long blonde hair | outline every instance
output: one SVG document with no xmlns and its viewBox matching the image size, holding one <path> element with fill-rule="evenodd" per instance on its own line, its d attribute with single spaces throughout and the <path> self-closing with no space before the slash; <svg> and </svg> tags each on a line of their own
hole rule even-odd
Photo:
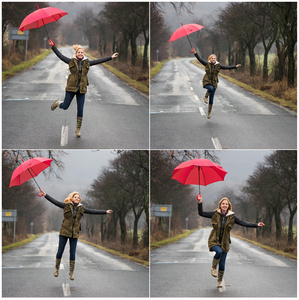
<svg viewBox="0 0 299 300">
<path fill-rule="evenodd" d="M 77 45 L 73 45 L 73 48 L 75 51 L 76 54 L 78 50 L 81 49 L 84 51 L 81 45 L 75 44 Z"/>
<path fill-rule="evenodd" d="M 227 201 L 229 206 L 228 205 L 228 210 L 231 211 L 232 211 L 232 205 L 230 201 L 227 197 L 223 197 L 219 202 L 218 205 L 218 209 L 222 210 L 221 209 L 221 204 L 225 199 Z"/>
<path fill-rule="evenodd" d="M 70 193 L 66 199 L 65 198 L 64 203 L 71 203 L 73 198 L 75 194 L 78 194 L 79 196 L 79 200 L 80 198 L 79 204 L 82 200 L 80 194 L 78 192 L 74 191 L 75 192 Z"/>
<path fill-rule="evenodd" d="M 215 56 L 215 57 L 217 61 L 217 56 L 215 54 L 211 54 L 210 56 L 209 54 L 208 61 L 210 61 L 211 57 L 214 56 Z"/>
</svg>

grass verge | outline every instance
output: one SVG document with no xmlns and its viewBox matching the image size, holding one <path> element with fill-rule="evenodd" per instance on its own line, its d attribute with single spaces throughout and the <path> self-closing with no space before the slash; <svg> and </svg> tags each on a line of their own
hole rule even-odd
<svg viewBox="0 0 299 300">
<path fill-rule="evenodd" d="M 288 101 L 284 99 L 279 98 L 272 95 L 263 91 L 256 89 L 229 76 L 219 73 L 219 77 L 220 76 L 233 83 L 247 91 L 253 94 L 261 97 L 267 100 L 277 104 L 294 112 L 297 112 L 297 105 Z M 202 68 L 202 66 L 195 60 L 190 61 L 197 66 Z"/>
<path fill-rule="evenodd" d="M 177 236 L 166 239 L 158 242 L 152 243 L 151 242 L 150 249 L 152 250 L 169 244 L 174 243 L 188 236 L 195 231 L 199 229 L 193 229 Z"/>
<path fill-rule="evenodd" d="M 158 73 L 159 73 L 162 68 L 166 62 L 170 61 L 168 60 L 162 60 L 164 61 L 160 62 L 156 65 L 150 70 L 150 79 L 151 79 Z"/>
<path fill-rule="evenodd" d="M 250 243 L 260 247 L 275 254 L 279 255 L 292 259 L 297 260 L 297 258 L 296 256 L 286 252 L 279 250 L 276 249 L 269 246 L 264 245 L 259 243 L 255 241 L 250 240 L 240 236 L 234 234 L 230 234 L 235 237 L 243 240 Z"/>
<path fill-rule="evenodd" d="M 117 251 L 110 249 L 104 247 L 87 241 L 80 239 L 79 239 L 80 241 L 98 248 L 98 249 L 103 250 L 109 253 L 119 257 L 122 258 L 138 263 L 147 266 L 149 266 L 149 262 L 144 260 L 139 259 L 132 256 L 126 255 L 128 254 L 123 254 Z"/>
<path fill-rule="evenodd" d="M 106 63 L 101 64 L 107 69 L 121 80 L 130 86 L 144 94 L 149 95 L 149 87 L 131 78 L 110 65 Z M 85 51 L 86 56 L 87 56 L 95 60 L 96 58 L 86 52 Z"/>
<path fill-rule="evenodd" d="M 26 69 L 33 66 L 34 65 L 45 58 L 48 54 L 50 54 L 52 50 L 50 49 L 30 60 L 28 60 L 20 64 L 13 67 L 6 71 L 2 72 L 2 82 L 3 82 L 8 79 Z"/>
<path fill-rule="evenodd" d="M 6 246 L 2 247 L 2 253 L 3 253 L 10 250 L 20 247 L 21 247 L 26 244 L 33 241 L 34 240 L 38 237 L 44 233 L 41 233 L 33 236 L 32 236 L 29 238 L 22 241 L 10 244 Z"/>
</svg>

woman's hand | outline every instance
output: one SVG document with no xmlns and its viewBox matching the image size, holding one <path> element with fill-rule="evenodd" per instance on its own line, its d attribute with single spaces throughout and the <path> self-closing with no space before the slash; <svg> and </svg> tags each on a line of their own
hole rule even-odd
<svg viewBox="0 0 299 300">
<path fill-rule="evenodd" d="M 262 222 L 259 222 L 258 225 L 260 227 L 264 226 L 266 225 Z"/>
<path fill-rule="evenodd" d="M 49 44 L 51 47 L 55 46 L 55 42 L 50 40 L 49 38 Z"/>
<path fill-rule="evenodd" d="M 45 198 L 46 194 L 46 193 L 40 189 L 41 195 L 42 196 L 44 196 Z"/>
<path fill-rule="evenodd" d="M 237 66 L 236 64 L 236 68 L 240 67 L 241 65 L 242 64 L 238 64 Z"/>
<path fill-rule="evenodd" d="M 118 53 L 114 53 L 111 57 L 113 58 L 117 58 L 119 54 Z"/>
<path fill-rule="evenodd" d="M 196 54 L 196 52 L 194 48 L 192 46 L 192 50 L 189 52 L 192 53 Z"/>
<path fill-rule="evenodd" d="M 199 203 L 203 202 L 202 201 L 202 197 L 201 194 L 200 194 L 196 196 Z"/>
<path fill-rule="evenodd" d="M 106 213 L 113 213 L 113 211 L 111 210 L 107 210 Z"/>
</svg>

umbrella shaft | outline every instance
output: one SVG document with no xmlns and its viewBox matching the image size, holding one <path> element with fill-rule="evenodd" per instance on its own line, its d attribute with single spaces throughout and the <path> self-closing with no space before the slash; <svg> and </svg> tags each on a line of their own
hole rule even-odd
<svg viewBox="0 0 299 300">
<path fill-rule="evenodd" d="M 44 29 L 45 29 L 46 34 L 48 38 L 49 41 L 49 36 L 44 22 L 42 18 L 42 20 Z"/>
<path fill-rule="evenodd" d="M 32 178 L 40 190 L 41 190 L 41 189 L 34 177 L 31 171 L 30 172 L 30 167 L 28 170 Z"/>
<path fill-rule="evenodd" d="M 190 40 L 188 36 L 187 34 L 187 36 L 188 40 L 191 47 L 192 49 L 192 45 Z"/>
</svg>

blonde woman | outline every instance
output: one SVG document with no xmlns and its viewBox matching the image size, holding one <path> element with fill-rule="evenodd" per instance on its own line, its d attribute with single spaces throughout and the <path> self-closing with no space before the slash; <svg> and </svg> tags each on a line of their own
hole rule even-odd
<svg viewBox="0 0 299 300">
<path fill-rule="evenodd" d="M 230 245 L 230 232 L 234 225 L 237 224 L 246 227 L 256 228 L 258 227 L 265 226 L 265 224 L 261 222 L 257 223 L 250 223 L 242 220 L 235 216 L 234 212 L 232 210 L 232 206 L 228 198 L 225 197 L 221 199 L 216 210 L 211 212 L 203 212 L 202 199 L 201 195 L 197 195 L 198 205 L 198 214 L 203 217 L 211 218 L 211 223 L 213 227 L 208 240 L 208 247 L 210 251 L 214 251 L 216 252 L 212 263 L 211 274 L 213 277 L 217 277 L 217 265 L 219 264 L 218 274 L 217 287 L 222 288 L 222 281 L 225 269 L 225 265 L 226 257 L 229 251 Z"/>
<path fill-rule="evenodd" d="M 61 227 L 59 235 L 59 243 L 58 250 L 56 256 L 56 261 L 54 275 L 57 278 L 59 274 L 59 270 L 61 259 L 68 239 L 69 240 L 70 248 L 70 270 L 69 275 L 71 280 L 74 280 L 74 276 L 75 258 L 77 242 L 81 228 L 80 221 L 84 213 L 91 214 L 105 214 L 112 213 L 112 210 L 98 210 L 83 208 L 81 197 L 78 192 L 72 192 L 64 201 L 64 203 L 58 201 L 54 199 L 43 191 L 41 191 L 42 196 L 55 205 L 59 207 L 64 209 L 64 218 Z"/>
<path fill-rule="evenodd" d="M 112 59 L 118 57 L 118 53 L 115 53 L 111 56 L 96 60 L 90 61 L 84 55 L 84 51 L 81 45 L 72 45 L 75 52 L 74 56 L 72 58 L 68 58 L 61 54 L 54 44 L 56 43 L 50 40 L 49 39 L 49 43 L 53 51 L 57 56 L 61 60 L 69 65 L 70 75 L 68 76 L 65 96 L 64 101 L 57 100 L 51 105 L 51 110 L 54 110 L 58 107 L 64 110 L 68 109 L 75 95 L 76 96 L 77 102 L 77 117 L 76 136 L 78 137 L 82 136 L 80 131 L 82 124 L 84 103 L 85 101 L 85 95 L 87 91 L 88 81 L 87 74 L 91 66 L 103 63 Z"/>
<path fill-rule="evenodd" d="M 242 65 L 238 64 L 235 66 L 222 66 L 217 60 L 217 58 L 215 54 L 211 54 L 208 58 L 208 62 L 205 61 L 201 58 L 199 56 L 196 52 L 194 48 L 193 47 L 191 53 L 194 53 L 195 57 L 205 66 L 205 72 L 206 72 L 203 78 L 203 87 L 207 89 L 207 91 L 204 98 L 204 103 L 209 104 L 208 109 L 208 113 L 207 118 L 210 119 L 213 105 L 213 101 L 215 93 L 217 88 L 218 80 L 218 74 L 221 68 L 222 69 L 233 69 L 237 68 L 241 66 Z"/>
</svg>

